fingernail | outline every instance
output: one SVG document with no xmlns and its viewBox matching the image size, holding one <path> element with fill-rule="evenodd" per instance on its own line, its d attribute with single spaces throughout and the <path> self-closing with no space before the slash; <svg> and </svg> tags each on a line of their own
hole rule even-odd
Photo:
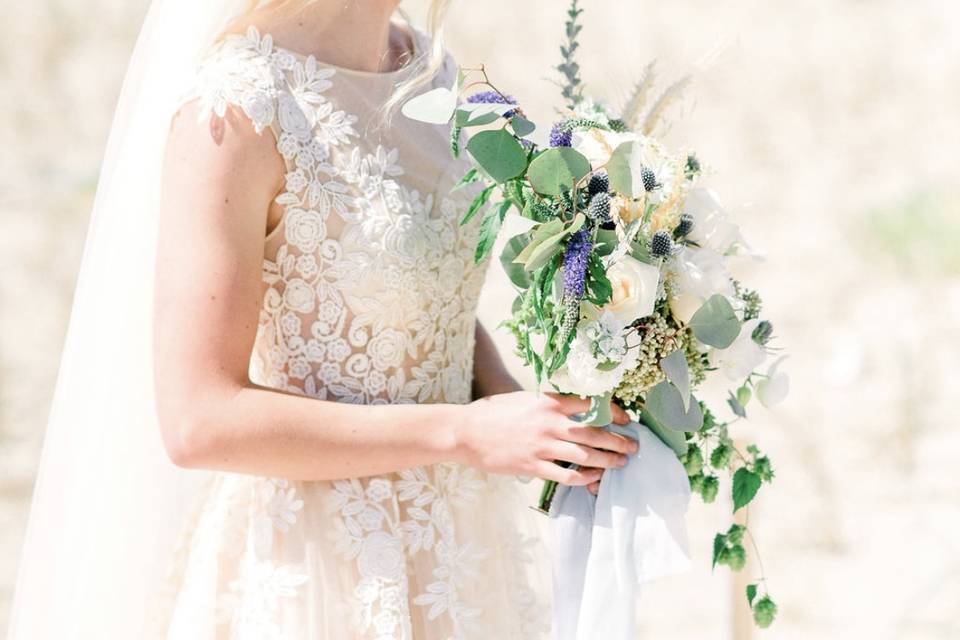
<svg viewBox="0 0 960 640">
<path fill-rule="evenodd" d="M 619 461 L 619 466 L 623 467 L 627 464 L 628 460 L 629 459 L 625 456 L 620 456 Z"/>
</svg>

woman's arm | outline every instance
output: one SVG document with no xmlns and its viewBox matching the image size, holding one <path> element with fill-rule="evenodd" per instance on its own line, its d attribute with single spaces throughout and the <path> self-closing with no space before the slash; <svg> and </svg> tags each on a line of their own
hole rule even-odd
<svg viewBox="0 0 960 640">
<path fill-rule="evenodd" d="M 307 480 L 322 480 L 373 475 L 446 460 L 462 462 L 493 472 L 551 478 L 567 484 L 587 484 L 597 479 L 598 472 L 561 469 L 550 461 L 563 460 L 604 468 L 620 465 L 633 449 L 633 441 L 574 423 L 568 416 L 586 410 L 586 402 L 550 394 L 510 393 L 468 404 L 360 406 L 313 399 L 253 385 L 247 375 L 262 296 L 262 263 L 267 212 L 284 179 L 284 167 L 271 134 L 256 135 L 243 113 L 231 107 L 225 119 L 198 123 L 195 103 L 189 103 L 172 123 L 163 177 L 157 259 L 155 311 L 155 372 L 158 420 L 170 457 L 178 465 Z"/>
<path fill-rule="evenodd" d="M 474 372 L 472 395 L 474 399 L 516 391 L 520 391 L 522 387 L 507 370 L 493 340 L 482 324 L 478 320 L 475 331 Z"/>
</svg>

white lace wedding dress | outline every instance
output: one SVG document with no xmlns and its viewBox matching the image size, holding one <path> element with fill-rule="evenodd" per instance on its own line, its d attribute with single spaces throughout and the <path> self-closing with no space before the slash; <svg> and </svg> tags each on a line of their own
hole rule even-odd
<svg viewBox="0 0 960 640">
<path fill-rule="evenodd" d="M 457 224 L 473 195 L 470 189 L 449 193 L 467 166 L 450 158 L 447 128 L 416 123 L 398 114 L 389 129 L 375 132 L 377 109 L 407 69 L 370 74 L 334 67 L 275 45 L 269 35 L 252 31 L 227 37 L 199 66 L 195 90 L 184 100 L 201 100 L 215 119 L 237 105 L 257 130 L 273 135 L 287 168 L 282 221 L 265 239 L 262 306 L 249 375 L 258 384 L 323 399 L 354 403 L 467 403 L 471 398 L 476 303 L 487 265 L 473 265 L 476 224 Z M 194 640 L 220 638 L 340 640 L 378 639 L 538 638 L 550 607 L 538 600 L 536 584 L 550 569 L 534 559 L 544 543 L 531 535 L 536 517 L 515 481 L 454 464 L 440 464 L 377 477 L 327 482 L 302 482 L 229 473 L 213 473 L 171 559 L 169 580 L 153 619 L 157 637 Z M 449 86 L 457 67 L 449 57 L 433 86 Z M 424 34 L 414 32 L 416 47 L 427 46 Z"/>
</svg>

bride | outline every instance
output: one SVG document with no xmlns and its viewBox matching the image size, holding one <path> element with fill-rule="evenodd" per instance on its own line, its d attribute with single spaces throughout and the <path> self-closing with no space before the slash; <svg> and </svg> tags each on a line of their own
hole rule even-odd
<svg viewBox="0 0 960 640">
<path fill-rule="evenodd" d="M 545 606 L 536 600 L 547 567 L 534 559 L 530 511 L 512 476 L 541 477 L 596 490 L 603 470 L 624 465 L 635 441 L 572 421 L 587 402 L 554 394 L 523 392 L 506 371 L 475 311 L 487 264 L 473 265 L 476 225 L 459 226 L 471 189 L 450 190 L 467 166 L 450 158 L 446 128 L 394 117 L 397 105 L 414 92 L 451 84 L 457 67 L 442 45 L 440 26 L 447 2 L 434 0 L 426 34 L 394 18 L 399 0 L 203 0 L 154 0 L 130 66 L 105 157 L 35 491 L 13 607 L 10 639 L 77 638 L 429 639 L 538 637 Z M 581 464 L 577 472 L 554 461 Z M 629 419 L 614 406 L 617 423 Z"/>
</svg>

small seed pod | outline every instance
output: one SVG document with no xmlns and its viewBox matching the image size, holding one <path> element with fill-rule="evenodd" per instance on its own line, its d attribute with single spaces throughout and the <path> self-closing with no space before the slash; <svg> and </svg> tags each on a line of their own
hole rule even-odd
<svg viewBox="0 0 960 640">
<path fill-rule="evenodd" d="M 591 198 L 587 213 L 590 218 L 601 223 L 609 221 L 611 208 L 609 194 L 604 191 L 596 194 Z"/>
<path fill-rule="evenodd" d="M 589 196 L 592 197 L 599 193 L 607 193 L 609 190 L 609 178 L 607 172 L 599 172 L 592 175 L 589 181 L 587 191 Z"/>
<path fill-rule="evenodd" d="M 688 214 L 683 214 L 680 219 L 679 223 L 674 230 L 674 238 L 679 239 L 685 237 L 690 234 L 694 227 L 694 219 L 692 215 Z"/>
</svg>

